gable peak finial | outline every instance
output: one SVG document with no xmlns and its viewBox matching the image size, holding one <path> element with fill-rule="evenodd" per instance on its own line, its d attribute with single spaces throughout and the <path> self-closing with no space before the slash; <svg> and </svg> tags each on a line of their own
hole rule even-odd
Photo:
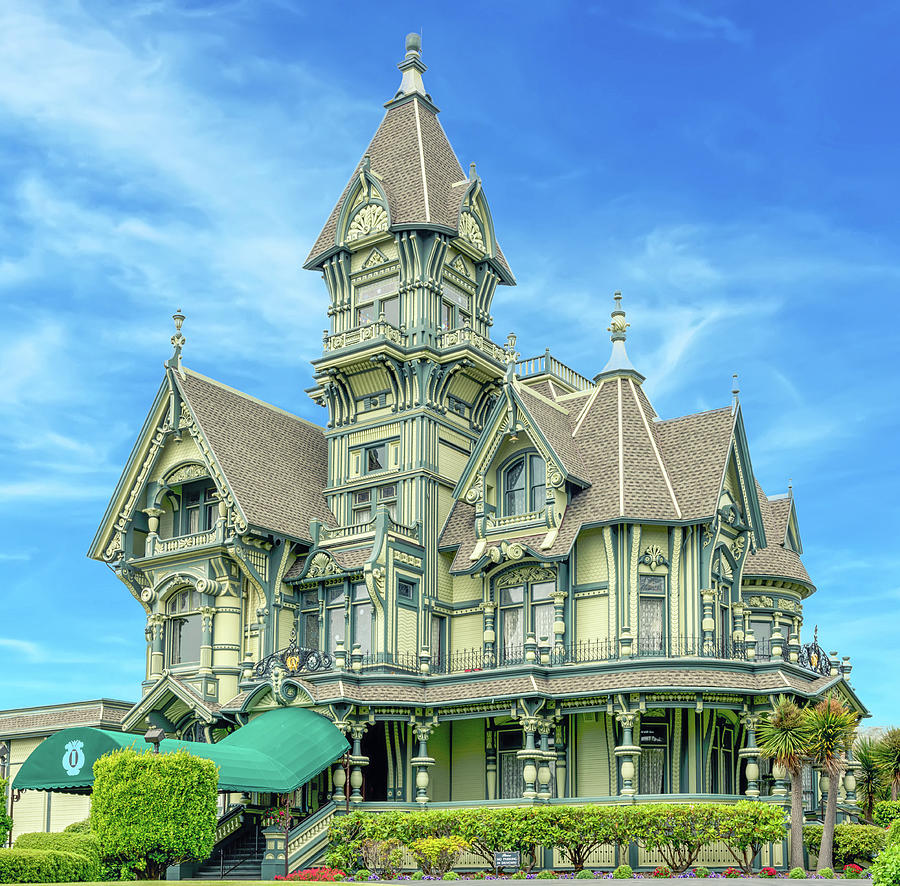
<svg viewBox="0 0 900 886">
<path fill-rule="evenodd" d="M 185 316 L 179 307 L 172 316 L 175 326 L 175 332 L 170 339 L 173 349 L 173 355 L 166 364 L 167 367 L 179 370 L 181 369 L 181 356 L 183 347 L 186 342 L 186 338 L 181 331 Z"/>
<path fill-rule="evenodd" d="M 732 373 L 732 388 L 731 392 L 733 396 L 733 410 L 736 410 L 739 403 L 739 398 L 740 390 L 738 382 L 738 373 Z"/>
<path fill-rule="evenodd" d="M 791 499 L 793 498 L 793 491 L 792 478 L 789 478 L 788 483 L 788 498 Z"/>
</svg>

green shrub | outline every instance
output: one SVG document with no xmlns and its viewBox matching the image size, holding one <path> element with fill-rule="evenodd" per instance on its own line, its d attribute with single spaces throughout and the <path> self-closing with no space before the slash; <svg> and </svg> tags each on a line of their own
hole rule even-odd
<svg viewBox="0 0 900 886">
<path fill-rule="evenodd" d="M 82 854 L 42 849 L 0 849 L 0 883 L 44 883 L 77 882 L 96 880 L 99 875 L 96 861 Z"/>
<path fill-rule="evenodd" d="M 409 850 L 426 876 L 441 877 L 453 867 L 461 852 L 469 847 L 468 841 L 456 836 L 445 836 L 441 837 L 424 837 L 409 843 Z"/>
<path fill-rule="evenodd" d="M 97 872 L 99 876 L 99 866 L 101 861 L 99 842 L 95 836 L 88 834 L 81 834 L 68 832 L 52 833 L 33 832 L 20 835 L 16 840 L 14 845 L 17 850 L 33 849 L 75 853 L 91 859 L 98 868 Z"/>
<path fill-rule="evenodd" d="M 900 844 L 900 819 L 895 819 L 890 825 L 886 840 L 886 847 L 888 846 Z"/>
<path fill-rule="evenodd" d="M 710 870 L 706 867 L 702 866 L 698 866 L 693 869 L 694 876 L 698 878 L 709 878 L 711 874 Z"/>
<path fill-rule="evenodd" d="M 170 864 L 204 861 L 211 853 L 216 840 L 218 769 L 212 761 L 190 755 L 185 751 L 158 754 L 126 748 L 102 757 L 95 761 L 90 826 L 99 841 L 101 854 L 106 861 L 134 869 L 143 878 L 158 879 Z"/>
<path fill-rule="evenodd" d="M 819 877 L 829 879 L 831 879 L 835 877 L 833 869 L 827 867 L 821 869 L 816 872 Z"/>
<path fill-rule="evenodd" d="M 615 870 L 612 875 L 614 879 L 631 879 L 634 875 L 633 869 L 628 864 L 620 864 Z"/>
<path fill-rule="evenodd" d="M 355 875 L 354 879 L 359 882 L 368 881 L 371 873 L 368 869 L 362 868 L 357 871 Z"/>
<path fill-rule="evenodd" d="M 875 824 L 884 827 L 890 826 L 891 822 L 900 818 L 900 801 L 882 801 L 875 804 L 873 818 Z"/>
<path fill-rule="evenodd" d="M 788 876 L 792 879 L 807 879 L 807 872 L 803 868 L 797 867 L 791 870 Z"/>
<path fill-rule="evenodd" d="M 536 879 L 557 879 L 557 875 L 554 871 L 546 870 L 542 870 L 536 875 Z"/>
<path fill-rule="evenodd" d="M 523 880 L 527 878 L 527 876 L 524 871 L 519 870 L 514 873 L 510 875 L 509 879 L 514 880 Z"/>
<path fill-rule="evenodd" d="M 871 866 L 870 871 L 872 876 L 873 886 L 900 886 L 900 845 L 894 845 L 879 854 Z"/>
<path fill-rule="evenodd" d="M 786 833 L 783 809 L 776 806 L 747 800 L 743 800 L 733 805 L 718 807 L 714 815 L 718 839 L 723 842 L 731 855 L 745 873 L 751 873 L 753 860 L 765 843 L 777 842 L 783 839 Z"/>
<path fill-rule="evenodd" d="M 887 833 L 882 828 L 868 825 L 843 823 L 836 825 L 834 830 L 833 857 L 835 865 L 841 868 L 851 863 L 868 865 L 876 855 L 884 849 L 887 841 Z M 806 825 L 803 830 L 805 847 L 811 852 L 819 854 L 823 829 L 821 825 Z"/>
<path fill-rule="evenodd" d="M 595 879 L 593 873 L 590 871 L 584 869 L 575 874 L 575 879 Z"/>
<path fill-rule="evenodd" d="M 64 828 L 64 833 L 87 834 L 91 833 L 90 822 L 89 818 L 71 824 Z"/>
<path fill-rule="evenodd" d="M 423 880 L 424 876 L 423 871 L 417 870 L 411 875 L 410 880 Z"/>
<path fill-rule="evenodd" d="M 453 871 L 448 871 L 442 876 L 442 880 L 459 880 L 460 878 L 459 874 Z"/>
<path fill-rule="evenodd" d="M 360 844 L 360 850 L 363 860 L 366 869 L 375 873 L 382 879 L 390 880 L 397 876 L 401 867 L 403 851 L 402 846 L 398 840 L 394 839 L 376 840 L 367 838 Z"/>
</svg>

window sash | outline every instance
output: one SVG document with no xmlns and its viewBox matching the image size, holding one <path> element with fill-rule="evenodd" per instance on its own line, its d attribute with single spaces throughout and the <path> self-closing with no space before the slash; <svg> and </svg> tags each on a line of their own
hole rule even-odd
<svg viewBox="0 0 900 886">
<path fill-rule="evenodd" d="M 359 644 L 362 652 L 367 654 L 371 652 L 373 627 L 373 606 L 371 602 L 355 604 L 352 609 L 353 613 L 353 645 Z"/>
</svg>

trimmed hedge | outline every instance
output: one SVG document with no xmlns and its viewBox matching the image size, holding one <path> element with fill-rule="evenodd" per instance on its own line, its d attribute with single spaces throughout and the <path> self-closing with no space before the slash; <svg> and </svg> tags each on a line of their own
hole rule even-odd
<svg viewBox="0 0 900 886">
<path fill-rule="evenodd" d="M 870 869 L 874 886 L 900 886 L 900 846 L 893 846 L 881 853 L 873 863 Z"/>
<path fill-rule="evenodd" d="M 53 850 L 13 848 L 15 849 L 0 849 L 0 883 L 47 883 L 95 881 L 99 874 L 98 866 L 95 860 L 81 854 Z"/>
<path fill-rule="evenodd" d="M 882 801 L 875 804 L 874 808 L 873 817 L 874 823 L 883 827 L 889 827 L 893 820 L 900 819 L 900 801 Z"/>
<path fill-rule="evenodd" d="M 861 824 L 836 824 L 834 831 L 833 856 L 835 867 L 841 868 L 850 863 L 869 865 L 877 854 L 885 849 L 887 841 L 887 832 L 879 827 Z M 818 855 L 822 837 L 823 825 L 806 825 L 803 830 L 803 842 L 808 850 Z"/>
<path fill-rule="evenodd" d="M 356 868 L 364 840 L 395 840 L 406 847 L 419 838 L 456 836 L 468 842 L 470 851 L 492 868 L 495 850 L 520 851 L 524 870 L 535 867 L 538 846 L 557 846 L 577 871 L 582 869 L 588 856 L 600 845 L 639 843 L 643 848 L 658 851 L 675 874 L 688 869 L 703 847 L 721 841 L 745 871 L 763 843 L 780 841 L 786 833 L 782 808 L 759 802 L 741 801 L 735 804 L 679 804 L 551 806 L 452 809 L 371 813 L 356 811 L 331 822 L 328 864 L 347 870 Z"/>
<path fill-rule="evenodd" d="M 16 840 L 14 845 L 16 850 L 49 850 L 79 854 L 91 859 L 99 866 L 100 862 L 100 852 L 99 841 L 93 835 L 67 832 L 53 833 L 34 832 L 20 835 Z"/>
<path fill-rule="evenodd" d="M 88 818 L 71 824 L 64 828 L 63 833 L 91 834 L 90 818 Z"/>
</svg>

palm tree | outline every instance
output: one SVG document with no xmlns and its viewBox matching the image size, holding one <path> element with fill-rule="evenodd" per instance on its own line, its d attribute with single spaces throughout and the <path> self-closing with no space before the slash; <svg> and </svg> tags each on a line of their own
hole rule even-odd
<svg viewBox="0 0 900 886">
<path fill-rule="evenodd" d="M 761 753 L 785 769 L 791 778 L 791 868 L 803 867 L 803 797 L 802 774 L 812 735 L 810 725 L 802 709 L 788 697 L 780 696 L 775 703 L 772 712 L 761 719 L 757 733 Z"/>
<path fill-rule="evenodd" d="M 864 737 L 860 737 L 854 745 L 854 756 L 856 761 L 857 789 L 858 800 L 864 819 L 871 824 L 875 803 L 888 798 L 888 780 L 879 764 L 880 741 Z"/>
<path fill-rule="evenodd" d="M 858 719 L 857 714 L 849 710 L 835 698 L 829 697 L 814 706 L 806 709 L 806 718 L 811 729 L 810 756 L 829 779 L 829 786 L 821 844 L 819 852 L 817 870 L 833 867 L 833 842 L 839 784 L 839 780 L 846 768 L 846 755 L 852 746 L 853 738 Z"/>
<path fill-rule="evenodd" d="M 891 799 L 896 801 L 900 792 L 900 728 L 895 727 L 888 730 L 877 745 L 876 754 L 876 762 L 890 781 Z"/>
</svg>

